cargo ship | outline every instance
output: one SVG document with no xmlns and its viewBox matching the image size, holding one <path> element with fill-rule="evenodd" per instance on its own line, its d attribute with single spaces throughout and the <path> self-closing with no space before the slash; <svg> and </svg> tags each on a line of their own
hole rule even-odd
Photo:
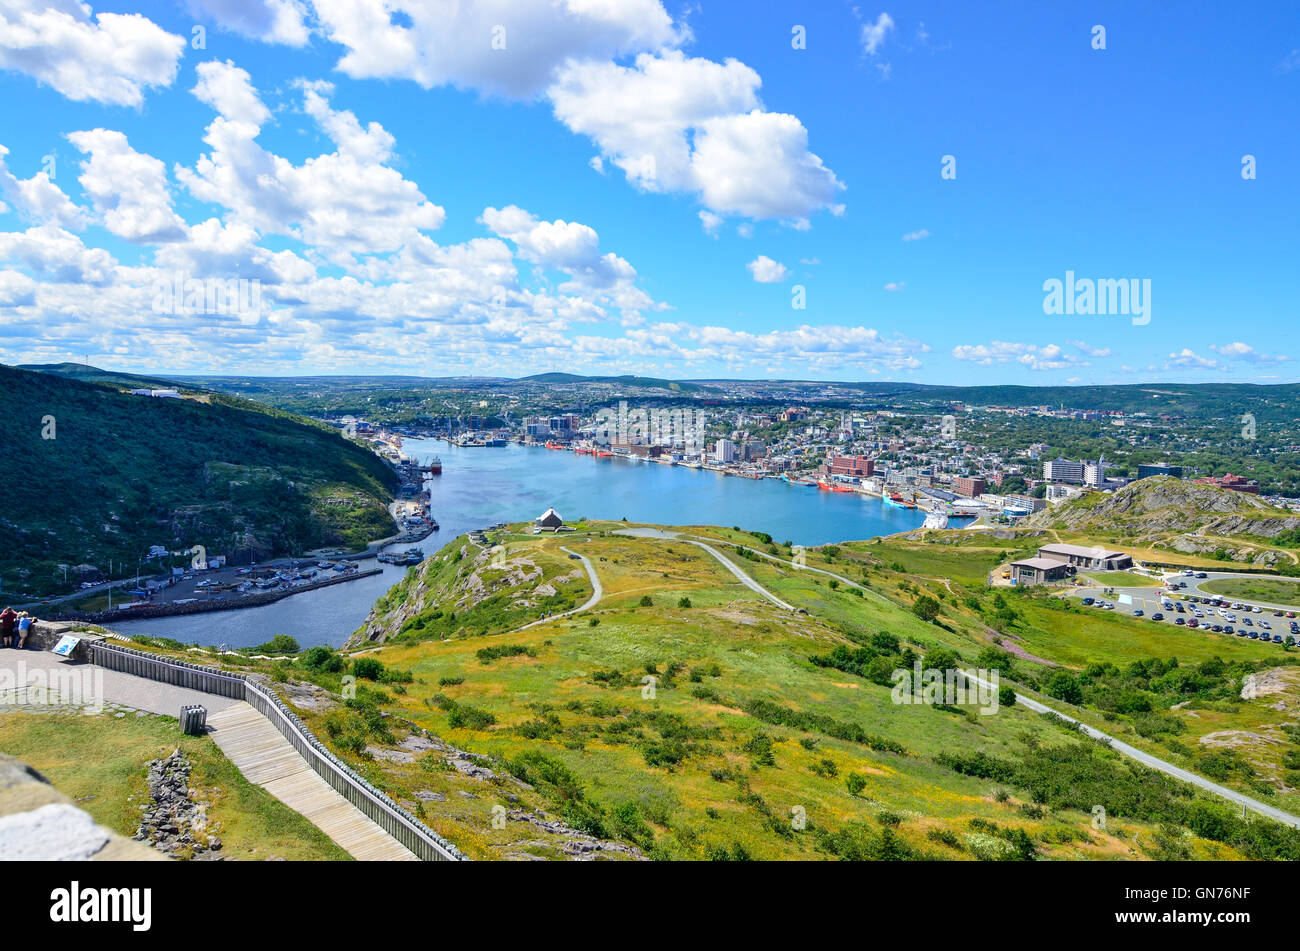
<svg viewBox="0 0 1300 951">
<path fill-rule="evenodd" d="M 439 456 L 433 456 L 429 461 L 426 467 L 430 475 L 440 475 L 442 472 L 442 464 Z"/>
<path fill-rule="evenodd" d="M 906 499 L 898 493 L 893 493 L 886 495 L 882 495 L 882 499 L 885 505 L 898 508 L 913 509 L 917 508 L 915 502 Z"/>
</svg>

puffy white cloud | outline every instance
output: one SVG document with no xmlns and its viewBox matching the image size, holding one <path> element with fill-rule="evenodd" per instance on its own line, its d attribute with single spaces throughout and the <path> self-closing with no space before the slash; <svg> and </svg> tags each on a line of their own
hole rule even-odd
<svg viewBox="0 0 1300 951">
<path fill-rule="evenodd" d="M 894 21 L 887 12 L 882 12 L 874 23 L 865 23 L 861 30 L 861 41 L 864 51 L 869 55 L 875 55 L 885 40 L 886 36 L 894 29 Z"/>
<path fill-rule="evenodd" d="M 234 219 L 259 231 L 298 238 L 319 248 L 333 262 L 351 267 L 354 255 L 390 252 L 416 240 L 421 231 L 442 227 L 446 211 L 426 199 L 416 184 L 385 163 L 392 159 L 393 137 L 374 121 L 364 128 L 351 112 L 334 110 L 326 99 L 333 88 L 327 83 L 300 83 L 304 110 L 336 145 L 336 151 L 307 159 L 301 166 L 263 149 L 256 141 L 266 111 L 244 71 L 228 63 L 203 63 L 194 94 L 220 112 L 203 137 L 213 151 L 200 157 L 194 168 L 177 167 L 176 176 L 196 198 L 226 207 Z"/>
<path fill-rule="evenodd" d="M 449 85 L 527 99 L 543 91 L 565 61 L 610 57 L 680 42 L 687 34 L 675 26 L 659 0 L 479 0 L 473 3 L 448 5 L 396 0 L 312 0 L 322 34 L 347 50 L 336 68 L 354 78 L 409 79 L 425 87 Z"/>
<path fill-rule="evenodd" d="M 575 360 L 592 359 L 611 362 L 636 356 L 676 364 L 723 362 L 739 373 L 746 368 L 799 368 L 803 370 L 843 370 L 892 371 L 916 369 L 922 365 L 918 355 L 930 349 L 917 341 L 902 337 L 886 338 L 873 328 L 837 326 L 801 326 L 795 329 L 756 333 L 715 326 L 698 326 L 686 323 L 660 323 L 627 330 L 621 338 L 586 336 L 575 340 Z"/>
<path fill-rule="evenodd" d="M 87 217 L 83 209 L 74 204 L 62 190 L 53 183 L 45 171 L 38 172 L 29 179 L 19 179 L 7 169 L 5 158 L 10 150 L 0 144 L 0 194 L 7 196 L 21 215 L 38 222 L 47 222 L 78 229 L 85 226 Z"/>
<path fill-rule="evenodd" d="M 902 242 L 908 242 L 926 239 L 930 236 L 930 232 L 923 228 L 918 230 L 902 235 Z"/>
<path fill-rule="evenodd" d="M 543 221 L 514 205 L 501 209 L 486 207 L 479 220 L 494 233 L 514 243 L 523 259 L 550 268 L 556 268 L 567 273 L 572 279 L 559 287 L 560 292 L 575 294 L 593 303 L 612 302 L 622 310 L 636 312 L 648 307 L 660 307 L 635 285 L 637 271 L 625 260 L 612 253 L 600 254 L 597 231 L 584 224 L 561 220 Z"/>
<path fill-rule="evenodd" d="M 141 105 L 144 88 L 169 85 L 174 81 L 186 39 L 170 34 L 140 14 L 101 13 L 93 17 L 90 5 L 72 0 L 6 0 L 0 7 L 0 68 L 22 72 L 51 87 L 69 99 L 130 106 Z"/>
<path fill-rule="evenodd" d="M 1083 356 L 1069 352 L 1055 344 L 1039 345 L 1014 342 L 994 341 L 987 345 L 960 345 L 953 348 L 951 354 L 954 359 L 973 362 L 982 366 L 1003 364 L 1013 361 L 1030 370 L 1043 371 L 1090 365 Z M 1096 355 L 1103 355 L 1099 350 Z"/>
<path fill-rule="evenodd" d="M 631 68 L 608 62 L 570 62 L 549 91 L 557 118 L 574 131 L 590 136 L 635 186 L 651 191 L 684 191 L 698 194 L 703 204 L 714 213 L 801 221 L 820 209 L 842 210 L 832 202 L 843 186 L 817 155 L 808 150 L 807 131 L 795 116 L 764 112 L 757 94 L 761 81 L 756 71 L 731 58 L 722 64 L 670 50 L 657 55 L 640 54 Z"/>
<path fill-rule="evenodd" d="M 1223 345 L 1210 345 L 1210 349 L 1221 356 L 1231 360 L 1241 361 L 1263 366 L 1268 365 L 1273 365 L 1290 360 L 1288 356 L 1279 354 L 1273 355 L 1263 354 L 1243 342 L 1238 341 Z"/>
<path fill-rule="evenodd" d="M 760 254 L 746 266 L 751 273 L 755 281 L 761 283 L 777 283 L 785 280 L 789 272 L 785 265 L 766 256 Z"/>
<path fill-rule="evenodd" d="M 53 224 L 48 224 L 31 228 L 25 232 L 0 232 L 0 261 L 24 267 L 44 281 L 59 283 L 75 283 L 93 287 L 104 285 L 112 279 L 117 264 L 110 254 L 103 249 L 87 248 L 79 237 Z"/>
<path fill-rule="evenodd" d="M 1090 345 L 1083 341 L 1069 341 L 1070 345 L 1074 347 L 1083 353 L 1091 357 L 1100 358 L 1105 358 L 1112 355 L 1112 351 L 1108 348 L 1098 348 Z"/>
<path fill-rule="evenodd" d="M 1166 361 L 1165 368 L 1202 369 L 1210 369 L 1219 366 L 1218 361 L 1211 358 L 1201 357 L 1188 347 L 1180 350 L 1170 353 Z"/>
<path fill-rule="evenodd" d="M 305 4 L 296 0 L 190 0 L 190 6 L 197 14 L 209 16 L 224 28 L 248 37 L 266 42 L 295 46 L 305 45 L 310 39 L 310 29 L 307 22 L 308 12 Z"/>
<path fill-rule="evenodd" d="M 160 243 L 184 239 L 186 230 L 184 222 L 173 210 L 164 164 L 152 156 L 135 151 L 121 132 L 99 128 L 93 130 L 69 133 L 68 139 L 89 158 L 81 163 L 82 173 L 79 179 L 84 192 L 91 200 L 95 211 L 106 228 L 126 240 L 143 243 Z"/>
<path fill-rule="evenodd" d="M 905 282 L 891 282 L 884 285 L 884 290 L 888 292 L 898 292 L 903 290 L 905 286 Z"/>
<path fill-rule="evenodd" d="M 11 270 L 2 270 L 0 274 L 0 309 L 33 306 L 36 302 L 36 282 L 26 275 L 20 272 Z"/>
<path fill-rule="evenodd" d="M 199 64 L 196 68 L 198 82 L 192 91 L 199 100 L 212 107 L 222 116 L 232 121 L 247 123 L 258 128 L 270 118 L 270 113 L 252 84 L 250 75 L 227 59 L 224 63 L 214 60 Z"/>
</svg>

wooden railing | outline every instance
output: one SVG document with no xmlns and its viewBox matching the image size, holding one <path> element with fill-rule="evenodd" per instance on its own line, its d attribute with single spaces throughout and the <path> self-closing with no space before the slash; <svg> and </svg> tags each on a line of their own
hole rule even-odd
<svg viewBox="0 0 1300 951">
<path fill-rule="evenodd" d="M 314 771 L 342 796 L 420 859 L 427 861 L 458 861 L 466 859 L 454 846 L 425 826 L 414 816 L 363 778 L 329 751 L 273 691 L 240 674 L 163 657 L 105 642 L 95 642 L 88 645 L 92 662 L 105 668 L 190 689 L 245 701 L 270 721 Z"/>
</svg>

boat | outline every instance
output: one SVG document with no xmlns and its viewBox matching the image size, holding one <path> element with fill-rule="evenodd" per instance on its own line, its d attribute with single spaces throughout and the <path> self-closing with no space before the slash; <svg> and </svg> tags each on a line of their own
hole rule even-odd
<svg viewBox="0 0 1300 951">
<path fill-rule="evenodd" d="M 927 514 L 922 527 L 926 529 L 947 529 L 949 526 L 949 520 L 948 515 L 940 511 L 932 511 Z"/>
<path fill-rule="evenodd" d="M 832 485 L 832 491 L 839 493 L 851 493 L 855 491 L 853 486 L 843 483 L 836 483 Z"/>
<path fill-rule="evenodd" d="M 790 478 L 788 474 L 783 474 L 780 479 L 790 485 L 809 487 L 817 486 L 819 483 L 815 481 L 799 478 Z"/>
<path fill-rule="evenodd" d="M 561 444 L 548 441 L 545 444 L 545 448 L 549 450 L 561 450 L 565 448 L 565 446 Z"/>
<path fill-rule="evenodd" d="M 881 495 L 885 505 L 901 508 L 910 509 L 915 509 L 916 505 L 914 501 L 909 501 L 899 494 L 895 492 L 888 495 Z"/>
<path fill-rule="evenodd" d="M 426 467 L 428 471 L 431 475 L 440 475 L 442 472 L 442 464 L 440 458 L 437 456 L 433 456 L 429 461 Z"/>
<path fill-rule="evenodd" d="M 595 453 L 596 456 L 602 458 L 610 457 L 614 454 L 610 451 L 606 450 L 596 450 Z"/>
</svg>

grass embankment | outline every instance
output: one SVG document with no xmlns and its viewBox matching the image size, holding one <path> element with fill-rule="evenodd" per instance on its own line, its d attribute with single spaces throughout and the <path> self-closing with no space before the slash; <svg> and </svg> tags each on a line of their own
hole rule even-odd
<svg viewBox="0 0 1300 951">
<path fill-rule="evenodd" d="M 1235 599 L 1245 599 L 1295 607 L 1300 607 L 1300 581 L 1277 578 L 1221 578 L 1207 581 L 1201 584 L 1201 590 Z"/>
<path fill-rule="evenodd" d="M 343 860 L 350 857 L 309 821 L 242 776 L 210 738 L 181 735 L 175 719 L 151 715 L 127 717 L 17 713 L 0 716 L 0 749 L 30 764 L 103 825 L 129 838 L 137 832 L 141 805 L 148 803 L 147 762 L 168 755 L 179 747 L 192 763 L 191 783 L 197 800 L 209 802 L 207 831 L 223 840 L 220 854 L 229 859 Z"/>
</svg>

